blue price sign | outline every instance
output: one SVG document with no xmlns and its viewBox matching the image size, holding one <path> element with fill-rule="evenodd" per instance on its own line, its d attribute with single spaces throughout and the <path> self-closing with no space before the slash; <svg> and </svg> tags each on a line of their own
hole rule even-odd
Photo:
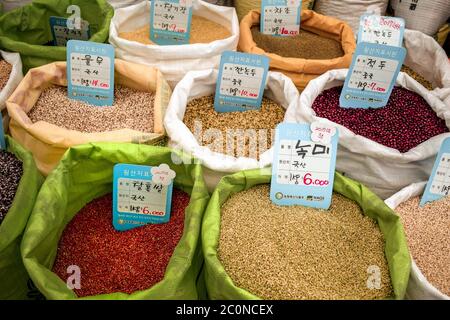
<svg viewBox="0 0 450 320">
<path fill-rule="evenodd" d="M 270 190 L 271 201 L 278 205 L 288 206 L 293 205 L 299 205 L 324 209 L 328 209 L 331 203 L 337 151 L 338 135 L 336 128 L 320 123 L 307 124 L 283 123 L 277 126 L 275 138 L 274 157 L 272 169 L 271 192 Z"/>
<path fill-rule="evenodd" d="M 176 45 L 189 43 L 192 15 L 192 0 L 167 0 L 163 1 L 157 0 L 151 1 L 150 30 L 150 39 L 155 43 L 161 45 Z"/>
<path fill-rule="evenodd" d="M 366 14 L 366 15 L 361 16 L 358 34 L 358 41 L 392 46 L 402 46 L 405 24 L 404 19 L 400 18 Z"/>
<path fill-rule="evenodd" d="M 96 106 L 112 106 L 114 99 L 114 49 L 111 45 L 77 40 L 69 40 L 67 44 L 67 69 L 68 91 L 69 98 L 83 101 Z"/>
<path fill-rule="evenodd" d="M 69 19 L 62 17 L 55 17 L 50 17 L 50 22 L 51 30 L 53 38 L 53 44 L 56 46 L 66 46 L 69 40 L 81 40 L 85 41 L 89 40 L 90 36 L 90 29 L 89 24 L 86 20 L 81 20 L 79 27 L 73 26 L 69 27 L 67 23 Z"/>
<path fill-rule="evenodd" d="M 0 112 L 0 149 L 6 149 L 6 145 L 4 133 L 3 123 L 3 119 L 1 111 Z"/>
<path fill-rule="evenodd" d="M 215 94 L 214 108 L 218 112 L 225 112 L 244 111 L 260 109 L 268 72 L 269 60 L 266 56 L 227 51 L 222 54 Z"/>
<path fill-rule="evenodd" d="M 299 34 L 301 13 L 301 0 L 263 0 L 261 3 L 260 33 L 280 36 L 294 36 Z"/>
<path fill-rule="evenodd" d="M 401 47 L 397 47 L 361 42 L 357 46 L 356 50 L 353 56 L 352 63 L 348 72 L 340 98 L 340 103 L 341 107 L 350 108 L 378 108 L 386 106 L 406 54 L 406 50 Z"/>
<path fill-rule="evenodd" d="M 169 222 L 170 218 L 173 183 L 176 174 L 165 164 L 155 167 L 139 165 L 125 164 L 118 164 L 114 166 L 113 183 L 113 224 L 116 230 L 122 231 L 134 228 L 150 223 L 156 224 Z"/>
<path fill-rule="evenodd" d="M 436 201 L 450 194 L 450 137 L 444 140 L 442 144 L 439 152 L 436 158 L 434 166 L 423 195 L 421 200 L 420 205 L 423 206 L 428 202 Z"/>
</svg>

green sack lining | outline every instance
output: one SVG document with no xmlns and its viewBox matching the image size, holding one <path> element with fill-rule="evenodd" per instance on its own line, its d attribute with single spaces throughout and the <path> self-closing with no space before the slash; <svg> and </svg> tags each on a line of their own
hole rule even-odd
<svg viewBox="0 0 450 320">
<path fill-rule="evenodd" d="M 25 299 L 27 296 L 27 287 L 28 275 L 23 264 L 20 252 L 20 242 L 28 220 L 32 210 L 39 190 L 43 180 L 37 169 L 32 154 L 24 149 L 10 137 L 6 136 L 7 151 L 16 155 L 16 157 L 22 161 L 23 173 L 11 207 L 0 227 L 0 300 L 9 299 Z"/>
<path fill-rule="evenodd" d="M 49 299 L 73 299 L 77 298 L 74 292 L 66 287 L 66 283 L 51 271 L 55 258 L 60 237 L 66 225 L 79 210 L 92 200 L 112 191 L 112 182 L 113 166 L 118 163 L 154 165 L 166 162 L 177 175 L 173 185 L 192 195 L 185 213 L 185 222 L 183 235 L 170 260 L 163 280 L 147 290 L 138 291 L 130 295 L 123 293 L 114 293 L 86 297 L 82 299 L 197 299 L 196 281 L 203 262 L 200 241 L 201 222 L 209 197 L 203 178 L 201 166 L 197 164 L 183 165 L 174 165 L 171 159 L 171 152 L 170 148 L 120 143 L 92 143 L 72 148 L 66 153 L 58 167 L 49 175 L 40 192 L 25 233 L 21 249 L 25 265 L 36 287 Z"/>
<path fill-rule="evenodd" d="M 252 300 L 260 298 L 244 289 L 235 286 L 232 280 L 228 275 L 218 258 L 217 249 L 219 242 L 221 214 L 221 207 L 230 196 L 259 184 L 270 183 L 271 179 L 271 168 L 265 168 L 240 172 L 223 178 L 212 195 L 204 216 L 202 231 L 202 242 L 205 259 L 204 279 L 208 292 L 209 298 L 232 300 L 248 299 Z M 386 240 L 385 252 L 389 266 L 392 285 L 395 299 L 403 299 L 406 291 L 411 265 L 411 261 L 403 227 L 399 218 L 383 201 L 363 185 L 336 172 L 334 186 L 335 191 L 358 203 L 366 215 L 376 220 Z"/>
</svg>

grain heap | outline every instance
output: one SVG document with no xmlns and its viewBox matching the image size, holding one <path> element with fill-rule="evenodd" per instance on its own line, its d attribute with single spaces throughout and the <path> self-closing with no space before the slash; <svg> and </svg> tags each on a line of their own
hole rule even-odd
<svg viewBox="0 0 450 320">
<path fill-rule="evenodd" d="M 12 67 L 11 64 L 0 58 L 0 91 L 4 88 L 9 79 L 10 75 L 12 71 Z"/>
<path fill-rule="evenodd" d="M 22 162 L 13 154 L 4 150 L 0 150 L 0 226 L 3 221 L 12 205 L 19 183 L 23 173 Z"/>
</svg>

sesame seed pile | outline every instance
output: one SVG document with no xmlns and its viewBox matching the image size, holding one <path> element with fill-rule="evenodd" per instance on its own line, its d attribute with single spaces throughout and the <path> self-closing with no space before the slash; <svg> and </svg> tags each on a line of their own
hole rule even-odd
<svg viewBox="0 0 450 320">
<path fill-rule="evenodd" d="M 93 106 L 78 100 L 73 100 L 68 98 L 66 87 L 57 86 L 53 86 L 43 91 L 35 105 L 28 114 L 32 122 L 44 121 L 66 129 L 84 132 L 100 132 L 124 129 L 131 129 L 143 132 L 153 132 L 154 128 L 154 93 L 139 91 L 123 86 L 117 85 L 114 92 L 115 96 L 114 105 L 101 107 Z"/>
<path fill-rule="evenodd" d="M 242 156 L 254 158 L 259 158 L 259 155 L 268 149 L 272 146 L 274 131 L 277 124 L 283 121 L 285 110 L 282 106 L 267 98 L 263 98 L 260 110 L 251 110 L 243 112 L 228 112 L 224 113 L 216 112 L 214 108 L 214 97 L 211 95 L 191 100 L 187 106 L 183 121 L 196 138 L 200 145 L 206 146 L 213 151 L 226 154 L 237 157 Z M 218 129 L 222 136 L 222 139 L 218 139 L 214 134 L 208 134 L 209 129 Z M 201 134 L 198 134 L 195 123 L 201 124 Z M 238 130 L 245 131 L 249 129 L 256 130 L 245 135 L 243 131 L 241 134 Z"/>
<path fill-rule="evenodd" d="M 74 217 L 66 227 L 60 240 L 53 270 L 65 283 L 69 275 L 66 269 L 71 265 L 77 265 L 81 272 L 81 289 L 74 289 L 75 293 L 80 297 L 118 292 L 124 292 L 130 294 L 136 291 L 148 289 L 163 279 L 167 265 L 183 233 L 184 225 L 184 214 L 191 198 L 186 192 L 173 188 L 171 217 L 169 222 L 164 224 L 150 224 L 126 231 L 118 231 L 114 229 L 112 222 L 112 198 L 111 193 L 90 202 Z"/>
<path fill-rule="evenodd" d="M 4 150 L 0 150 L 0 226 L 3 221 L 11 207 L 21 178 L 23 173 L 22 162 L 13 154 Z"/>
<path fill-rule="evenodd" d="M 11 64 L 0 58 L 0 91 L 4 88 L 9 79 L 10 75 L 12 71 L 12 67 Z"/>
<path fill-rule="evenodd" d="M 312 108 L 318 117 L 326 118 L 334 122 L 346 127 L 355 133 L 388 147 L 396 149 L 402 153 L 406 152 L 427 140 L 435 136 L 450 131 L 447 127 L 444 119 L 439 118 L 423 97 L 412 91 L 399 87 L 394 87 L 388 103 L 385 107 L 375 109 L 371 108 L 367 109 L 357 108 L 340 108 L 339 99 L 343 87 L 334 87 L 324 91 L 315 99 Z"/>
<path fill-rule="evenodd" d="M 384 252 L 384 238 L 375 221 L 363 214 L 361 208 L 354 202 L 335 192 L 329 211 L 299 206 L 292 207 L 278 206 L 270 201 L 269 185 L 263 184 L 232 195 L 222 206 L 221 229 L 218 251 L 219 258 L 228 274 L 236 285 L 264 299 L 371 299 L 384 298 L 392 295 L 392 290 L 387 262 Z M 369 289 L 367 285 L 368 275 L 367 269 L 371 266 L 378 266 L 381 273 L 381 289 Z"/>
<path fill-rule="evenodd" d="M 413 259 L 428 281 L 446 295 L 450 295 L 450 195 L 444 198 L 427 204 L 423 207 L 420 207 L 420 197 L 415 197 L 399 205 L 395 211 L 399 214 L 404 225 L 409 246 Z"/>
</svg>

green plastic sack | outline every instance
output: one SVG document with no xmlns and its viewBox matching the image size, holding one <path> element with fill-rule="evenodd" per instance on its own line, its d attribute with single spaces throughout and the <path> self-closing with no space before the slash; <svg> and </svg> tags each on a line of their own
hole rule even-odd
<svg viewBox="0 0 450 320">
<path fill-rule="evenodd" d="M 48 299 L 73 299 L 77 298 L 74 292 L 67 287 L 66 283 L 51 271 L 56 256 L 58 243 L 64 228 L 77 212 L 89 202 L 112 191 L 113 166 L 118 163 L 153 165 L 167 163 L 177 174 L 173 185 L 192 195 L 190 203 L 185 212 L 185 225 L 183 235 L 170 260 L 163 280 L 147 290 L 137 291 L 130 295 L 123 293 L 115 293 L 85 297 L 83 299 L 197 299 L 196 281 L 203 262 L 200 240 L 201 221 L 209 199 L 209 195 L 203 180 L 201 166 L 197 164 L 181 165 L 173 163 L 170 148 L 120 143 L 92 143 L 75 147 L 68 150 L 58 166 L 47 178 L 41 189 L 24 235 L 21 250 L 25 266 L 32 280 L 41 293 Z"/>
<path fill-rule="evenodd" d="M 5 218 L 0 226 L 0 300 L 11 299 L 25 299 L 27 295 L 27 285 L 28 275 L 23 264 L 20 252 L 20 242 L 28 220 L 34 206 L 35 200 L 43 180 L 36 167 L 32 155 L 11 138 L 6 135 L 7 150 L 15 155 L 22 161 L 23 171 L 23 175 L 21 179 L 12 205 Z"/>
<path fill-rule="evenodd" d="M 202 242 L 205 258 L 204 279 L 210 299 L 234 299 L 259 299 L 258 297 L 247 291 L 234 285 L 232 279 L 228 276 L 217 255 L 217 249 L 219 241 L 220 231 L 221 206 L 231 195 L 259 184 L 270 183 L 271 177 L 271 170 L 269 169 L 244 171 L 224 177 L 220 182 L 212 195 L 205 213 L 202 229 Z M 387 258 L 395 299 L 403 299 L 406 291 L 411 265 L 411 261 L 403 228 L 399 218 L 384 202 L 368 189 L 359 183 L 336 173 L 334 184 L 334 190 L 359 204 L 366 215 L 377 221 L 386 241 L 385 253 Z"/>
<path fill-rule="evenodd" d="M 31 3 L 8 12 L 0 16 L 0 48 L 7 51 L 20 53 L 23 65 L 23 69 L 24 75 L 31 68 L 47 64 L 56 61 L 66 61 L 66 48 L 53 46 L 47 44 L 53 40 L 50 27 L 49 19 L 51 16 L 68 17 L 72 15 L 65 12 L 70 5 L 76 5 L 80 7 L 81 18 L 89 22 L 91 29 L 91 36 L 90 41 L 102 43 L 108 39 L 109 35 L 109 27 L 114 11 L 112 7 L 108 4 L 106 0 L 36 0 Z"/>
</svg>

